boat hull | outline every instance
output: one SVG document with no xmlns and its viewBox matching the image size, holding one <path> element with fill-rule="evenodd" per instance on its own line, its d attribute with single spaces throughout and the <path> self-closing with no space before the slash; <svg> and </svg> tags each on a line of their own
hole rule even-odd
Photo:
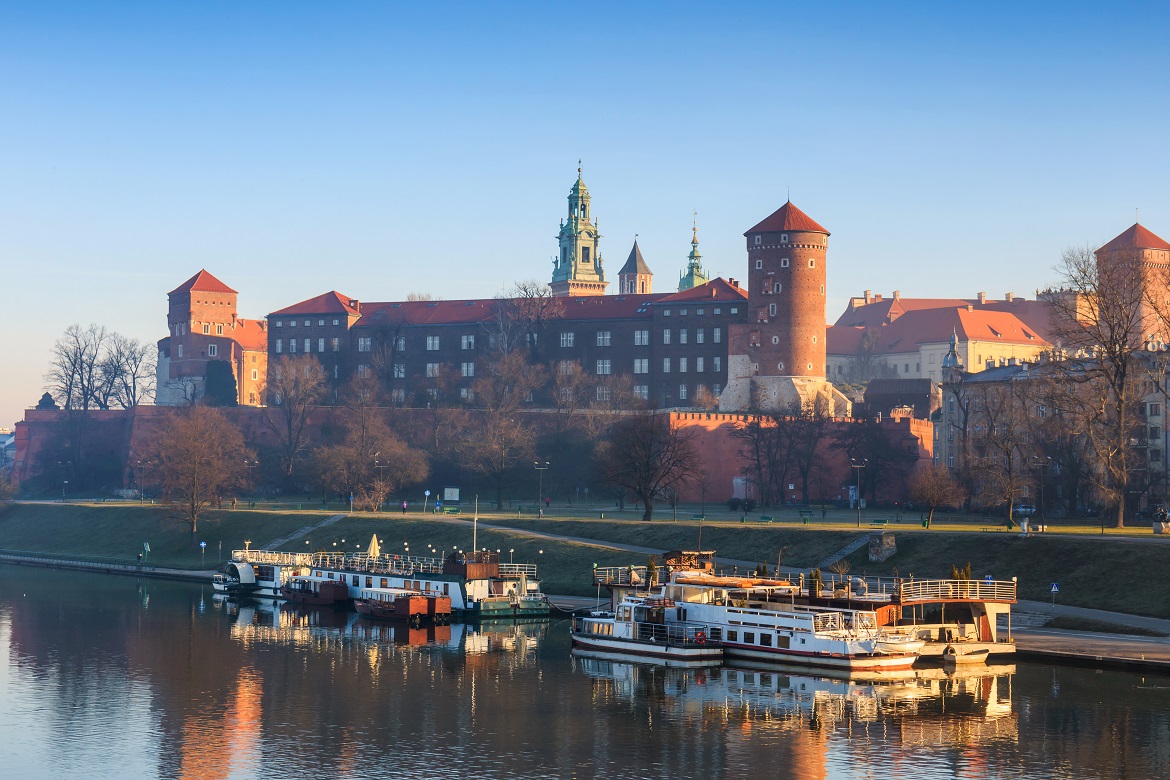
<svg viewBox="0 0 1170 780">
<path fill-rule="evenodd" d="M 910 670 L 919 656 L 915 654 L 894 655 L 888 654 L 838 654 L 819 652 L 803 652 L 773 648 L 767 649 L 754 646 L 737 645 L 724 643 L 724 653 L 726 658 L 793 666 L 807 666 L 855 672 L 880 672 Z"/>
<path fill-rule="evenodd" d="M 722 662 L 724 649 L 715 645 L 696 645 L 692 643 L 683 645 L 647 642 L 575 632 L 571 632 L 571 639 L 574 649 L 598 655 L 593 657 L 614 656 L 612 660 L 627 659 L 646 659 L 662 662 L 667 666 L 714 666 Z"/>
</svg>

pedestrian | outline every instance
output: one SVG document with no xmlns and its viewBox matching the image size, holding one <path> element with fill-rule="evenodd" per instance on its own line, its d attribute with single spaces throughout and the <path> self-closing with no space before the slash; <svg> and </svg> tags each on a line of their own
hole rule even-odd
<svg viewBox="0 0 1170 780">
<path fill-rule="evenodd" d="M 236 510 L 237 506 L 237 498 L 233 496 L 231 506 L 232 510 Z"/>
<path fill-rule="evenodd" d="M 407 501 L 403 500 L 401 505 L 402 513 L 403 515 L 407 514 Z"/>
<path fill-rule="evenodd" d="M 550 497 L 546 497 L 545 499 L 545 503 L 546 509 L 550 508 L 551 501 Z"/>
<path fill-rule="evenodd" d="M 143 554 L 144 553 L 140 552 L 137 555 L 137 560 L 139 565 L 141 565 L 143 560 Z"/>
</svg>

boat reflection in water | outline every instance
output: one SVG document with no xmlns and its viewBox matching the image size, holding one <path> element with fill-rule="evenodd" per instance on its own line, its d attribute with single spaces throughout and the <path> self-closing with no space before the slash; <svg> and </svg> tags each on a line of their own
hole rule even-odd
<svg viewBox="0 0 1170 780">
<path fill-rule="evenodd" d="M 231 638 L 245 645 L 264 644 L 300 645 L 315 650 L 333 650 L 356 646 L 383 648 L 388 652 L 427 652 L 463 655 L 470 657 L 492 654 L 508 654 L 525 663 L 535 660 L 535 651 L 550 626 L 547 622 L 465 624 L 425 624 L 416 626 L 401 622 L 391 622 L 369 619 L 354 612 L 283 602 L 248 601 L 240 602 L 230 599 L 218 599 L 214 604 L 231 619 Z"/>
<path fill-rule="evenodd" d="M 1011 691 L 1015 665 L 989 666 L 949 673 L 939 668 L 912 670 L 896 677 L 888 673 L 866 676 L 810 676 L 807 669 L 772 667 L 765 671 L 736 668 L 690 669 L 624 662 L 585 656 L 574 651 L 574 668 L 594 680 L 596 699 L 623 701 L 655 699 L 681 714 L 783 724 L 825 730 L 868 724 L 897 727 L 883 731 L 886 739 L 896 738 L 901 744 L 942 746 L 1004 740 L 1018 742 L 1018 718 L 1012 707 Z"/>
</svg>

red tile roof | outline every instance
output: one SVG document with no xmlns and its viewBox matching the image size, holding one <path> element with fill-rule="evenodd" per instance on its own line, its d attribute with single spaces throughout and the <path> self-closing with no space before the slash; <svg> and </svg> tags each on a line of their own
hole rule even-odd
<svg viewBox="0 0 1170 780">
<path fill-rule="evenodd" d="M 331 291 L 271 313 L 269 316 L 286 315 L 319 314 L 333 314 L 337 313 L 352 314 L 360 314 L 360 307 L 356 305 L 351 305 L 352 299 L 336 291 Z"/>
<path fill-rule="evenodd" d="M 723 278 L 717 278 L 706 283 L 684 291 L 668 295 L 657 303 L 716 302 L 740 302 L 746 300 L 748 296 L 747 291 L 732 285 Z"/>
<path fill-rule="evenodd" d="M 789 231 L 808 231 L 829 234 L 827 230 L 798 208 L 789 201 L 776 211 L 748 231 L 743 235 L 766 232 Z"/>
<path fill-rule="evenodd" d="M 946 343 L 954 332 L 961 341 L 984 341 L 1022 344 L 1045 348 L 1050 342 L 1011 312 L 964 307 L 958 307 L 911 310 L 887 325 L 877 326 L 878 338 L 874 348 L 878 354 L 916 352 L 922 343 Z M 860 346 L 863 333 L 867 328 L 836 325 L 827 329 L 827 352 L 835 355 L 856 354 Z"/>
<path fill-rule="evenodd" d="M 1098 251 L 1114 251 L 1130 249 L 1170 249 L 1170 244 L 1146 228 L 1137 223 L 1135 224 L 1100 248 Z"/>
<path fill-rule="evenodd" d="M 237 291 L 229 287 L 204 269 L 201 269 L 198 273 L 177 288 L 171 291 L 169 295 L 194 291 L 205 292 L 213 292 L 237 294 Z"/>
<path fill-rule="evenodd" d="M 232 334 L 233 338 L 245 351 L 267 352 L 267 333 L 266 322 L 254 320 L 237 319 L 235 329 Z"/>
<path fill-rule="evenodd" d="M 989 299 L 982 303 L 977 299 L 944 299 L 899 297 L 876 300 L 871 303 L 848 307 L 833 325 L 847 327 L 878 327 L 892 323 L 911 312 L 927 310 L 939 310 L 972 307 L 977 311 L 994 311 L 1010 313 L 1043 339 L 1050 340 L 1052 312 L 1051 305 L 1044 301 L 1015 298 L 1011 301 L 1000 299 Z"/>
<path fill-rule="evenodd" d="M 365 303 L 361 305 L 362 317 L 354 327 L 376 327 L 381 323 L 410 325 L 429 324 L 441 325 L 483 323 L 494 319 L 497 298 L 447 301 L 420 301 Z M 652 316 L 649 305 L 667 297 L 664 293 L 641 295 L 616 295 L 567 297 L 556 299 L 564 311 L 560 318 L 567 320 L 598 319 L 632 319 Z"/>
</svg>

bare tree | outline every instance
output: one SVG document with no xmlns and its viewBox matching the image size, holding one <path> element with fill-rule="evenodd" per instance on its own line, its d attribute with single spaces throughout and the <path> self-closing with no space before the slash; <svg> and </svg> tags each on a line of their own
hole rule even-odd
<svg viewBox="0 0 1170 780">
<path fill-rule="evenodd" d="M 737 423 L 731 434 L 740 444 L 740 456 L 746 464 L 745 473 L 756 486 L 760 506 L 773 506 L 780 502 L 779 486 L 783 484 L 791 468 L 790 450 L 787 446 L 785 431 L 775 424 L 775 419 L 770 415 L 756 411 L 750 415 L 746 421 Z"/>
<path fill-rule="evenodd" d="M 269 367 L 266 389 L 267 405 L 263 419 L 264 425 L 278 437 L 280 467 L 286 483 L 291 483 L 296 468 L 309 442 L 309 425 L 313 414 L 321 403 L 327 388 L 326 375 L 319 361 L 310 354 L 294 356 L 283 356 Z"/>
<path fill-rule="evenodd" d="M 966 492 L 944 465 L 931 463 L 917 469 L 911 476 L 908 482 L 908 496 L 914 502 L 926 505 L 929 509 L 926 521 L 927 527 L 931 525 L 935 511 L 938 507 L 958 506 L 966 500 Z"/>
<path fill-rule="evenodd" d="M 1066 250 L 1057 269 L 1063 289 L 1046 295 L 1053 308 L 1052 328 L 1059 340 L 1056 358 L 1070 378 L 1082 384 L 1086 392 L 1078 393 L 1080 422 L 1092 453 L 1095 467 L 1091 470 L 1100 494 L 1115 514 L 1115 527 L 1123 527 L 1128 489 L 1137 469 L 1146 467 L 1130 443 L 1140 422 L 1138 406 L 1142 399 L 1136 353 L 1145 346 L 1150 326 L 1146 286 L 1147 277 L 1137 252 L 1118 252 L 1099 256 L 1089 247 Z"/>
<path fill-rule="evenodd" d="M 146 448 L 161 494 L 178 512 L 176 519 L 190 527 L 194 543 L 202 512 L 228 492 L 242 487 L 245 481 L 245 463 L 252 455 L 245 447 L 242 433 L 220 410 L 208 407 L 194 406 L 173 411 Z"/>
<path fill-rule="evenodd" d="M 503 356 L 517 350 L 525 350 L 534 362 L 541 362 L 542 351 L 548 324 L 564 316 L 564 301 L 554 295 L 547 284 L 527 280 L 519 282 L 504 296 L 497 298 L 492 317 L 484 326 L 488 339 L 488 349 Z"/>
<path fill-rule="evenodd" d="M 678 491 L 697 477 L 701 467 L 695 444 L 696 431 L 672 425 L 669 416 L 644 412 L 630 415 L 614 426 L 608 438 L 598 448 L 597 459 L 599 472 L 605 481 L 630 492 L 644 504 L 643 521 L 652 520 L 654 502 L 660 497 L 667 497 L 671 491 Z"/>
<path fill-rule="evenodd" d="M 156 348 L 154 344 L 127 337 L 114 332 L 110 338 L 108 356 L 114 367 L 115 382 L 114 397 L 117 404 L 123 408 L 131 408 L 150 401 L 154 395 L 156 371 Z"/>
</svg>

